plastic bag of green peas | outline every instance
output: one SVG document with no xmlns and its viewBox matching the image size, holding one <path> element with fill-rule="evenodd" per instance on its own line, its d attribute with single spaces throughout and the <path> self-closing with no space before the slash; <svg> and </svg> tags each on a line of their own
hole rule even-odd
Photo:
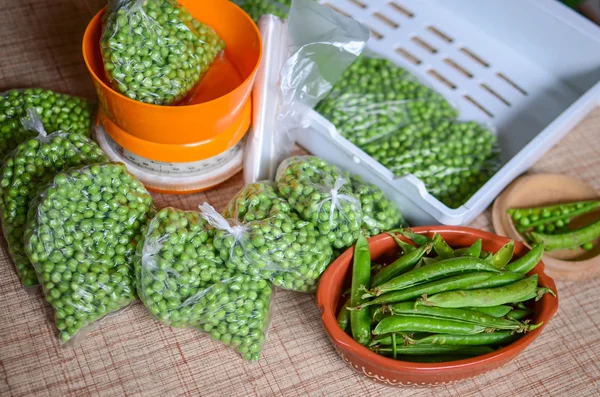
<svg viewBox="0 0 600 397">
<path fill-rule="evenodd" d="M 292 0 L 231 0 L 239 6 L 257 23 L 262 15 L 271 14 L 281 18 L 287 18 L 289 13 Z"/>
<path fill-rule="evenodd" d="M 290 214 L 292 210 L 288 202 L 284 198 L 280 197 L 276 191 L 273 183 L 268 181 L 263 181 L 255 183 L 248 184 L 237 193 L 229 202 L 222 213 L 223 217 L 227 219 L 234 219 L 241 223 L 246 223 L 251 221 L 260 220 L 270 217 L 279 213 Z"/>
<path fill-rule="evenodd" d="M 199 213 L 170 208 L 162 210 L 152 219 L 136 252 L 135 263 L 138 295 L 149 311 L 162 323 L 169 326 L 198 329 L 238 351 L 247 360 L 257 360 L 265 342 L 270 321 L 269 313 L 273 289 L 267 281 L 238 273 L 226 266 L 213 245 L 214 231 Z"/>
<path fill-rule="evenodd" d="M 25 253 L 23 238 L 31 200 L 40 188 L 45 186 L 57 173 L 71 168 L 108 161 L 101 149 L 92 141 L 84 135 L 76 133 L 55 132 L 48 135 L 45 130 L 38 112 L 34 107 L 27 110 L 29 117 L 21 120 L 26 131 L 34 131 L 39 135 L 22 143 L 5 159 L 5 163 L 0 172 L 0 212 L 4 235 L 8 243 L 9 253 L 15 265 L 18 277 L 22 284 L 26 287 L 38 284 L 37 276 L 34 269 Z"/>
<path fill-rule="evenodd" d="M 205 203 L 200 208 L 202 215 L 215 230 L 214 244 L 226 266 L 238 272 L 272 281 L 274 285 L 286 289 L 302 292 L 311 292 L 315 290 L 319 278 L 331 261 L 332 251 L 330 244 L 315 228 L 313 224 L 303 220 L 294 213 L 286 213 L 275 211 L 267 217 L 243 223 L 235 219 L 226 219 L 219 214 L 209 205 Z"/>
<path fill-rule="evenodd" d="M 109 0 L 107 11 L 103 20 L 104 26 L 100 43 L 106 74 L 111 85 L 114 89 L 134 100 L 159 105 L 171 105 L 181 100 L 201 78 L 215 58 L 224 49 L 225 44 L 211 28 L 199 22 L 175 0 Z"/>
<path fill-rule="evenodd" d="M 37 274 L 47 301 L 53 308 L 60 341 L 66 343 L 83 334 L 102 318 L 127 306 L 136 299 L 133 259 L 136 244 L 141 239 L 141 230 L 153 212 L 151 197 L 140 182 L 127 172 L 126 167 L 120 163 L 105 163 L 85 167 L 56 175 L 54 179 L 36 199 L 36 204 L 32 203 L 25 235 L 25 250 Z"/>
<path fill-rule="evenodd" d="M 438 120 L 429 122 L 419 123 L 403 127 L 383 138 L 364 146 L 363 150 L 399 177 L 411 173 L 422 181 L 429 192 L 449 207 L 456 208 L 465 203 L 500 167 L 499 151 L 496 138 L 492 127 L 480 125 L 474 122 L 462 122 L 446 120 Z"/>
<path fill-rule="evenodd" d="M 21 123 L 21 118 L 26 117 L 28 109 L 35 108 L 40 116 L 45 130 L 49 133 L 60 131 L 80 134 L 85 136 L 89 135 L 92 122 L 93 106 L 85 99 L 38 88 L 30 89 L 13 89 L 0 95 L 0 162 L 22 142 L 37 135 L 36 131 L 28 131 Z"/>
<path fill-rule="evenodd" d="M 301 218 L 314 224 L 316 228 L 323 237 L 327 238 L 332 247 L 337 250 L 349 247 L 354 244 L 360 233 L 363 222 L 363 213 L 360 201 L 353 193 L 350 174 L 327 162 L 317 157 L 311 156 L 296 156 L 283 160 L 278 169 L 276 179 L 279 194 L 287 199 L 293 209 L 299 214 Z"/>
<path fill-rule="evenodd" d="M 363 214 L 363 228 L 367 235 L 372 236 L 407 225 L 402 214 L 395 204 L 385 196 L 385 193 L 378 187 L 372 184 L 366 182 L 356 175 L 351 175 L 351 181 L 353 193 L 360 201 Z"/>
<path fill-rule="evenodd" d="M 364 145 L 393 132 L 402 126 L 429 120 L 442 119 L 455 119 L 458 114 L 457 110 L 437 92 L 421 82 L 413 75 L 388 60 L 375 57 L 371 55 L 361 55 L 344 73 L 334 86 L 329 95 L 317 105 L 316 110 L 335 125 L 338 133 L 360 146 Z"/>
</svg>

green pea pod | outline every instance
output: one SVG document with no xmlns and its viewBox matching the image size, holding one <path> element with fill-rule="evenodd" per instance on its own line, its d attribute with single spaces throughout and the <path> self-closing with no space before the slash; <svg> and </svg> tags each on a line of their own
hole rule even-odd
<svg viewBox="0 0 600 397">
<path fill-rule="evenodd" d="M 528 294 L 523 296 L 517 300 L 516 300 L 512 303 L 516 303 L 525 302 L 529 300 L 534 299 L 537 301 L 541 300 L 544 295 L 549 293 L 556 298 L 556 294 L 550 289 L 546 287 L 541 287 L 536 289 Z M 522 305 L 518 305 L 518 307 L 522 308 L 526 308 L 526 307 Z"/>
<path fill-rule="evenodd" d="M 423 262 L 423 266 L 425 266 L 438 262 L 443 259 L 440 257 L 431 258 L 429 257 L 426 257 L 422 258 Z"/>
<path fill-rule="evenodd" d="M 545 250 L 550 251 L 565 249 L 572 249 L 594 240 L 600 236 L 600 219 L 586 226 L 570 232 L 552 235 L 534 232 L 531 232 L 528 236 L 535 242 L 539 244 L 544 244 Z"/>
<path fill-rule="evenodd" d="M 507 319 L 517 320 L 521 320 L 533 312 L 529 309 L 515 309 L 517 310 L 513 310 L 506 315 Z"/>
<path fill-rule="evenodd" d="M 529 296 L 536 291 L 538 280 L 538 274 L 534 275 L 506 286 L 486 289 L 465 290 L 445 292 L 417 300 L 421 304 L 432 306 L 451 308 L 480 307 L 485 307 L 501 305 L 509 303 L 522 301 L 524 297 Z"/>
<path fill-rule="evenodd" d="M 483 333 L 471 335 L 437 334 L 429 335 L 418 338 L 403 336 L 404 342 L 413 345 L 456 345 L 469 346 L 498 345 L 505 344 L 515 340 L 520 336 L 510 331 L 499 331 L 491 333 Z M 370 344 L 385 346 L 391 345 L 392 341 L 389 335 L 383 335 L 373 339 Z"/>
<path fill-rule="evenodd" d="M 506 244 L 495 254 L 491 258 L 491 262 L 495 268 L 499 269 L 503 269 L 509 262 L 512 258 L 514 250 L 514 240 L 511 240 Z"/>
<path fill-rule="evenodd" d="M 363 298 L 376 297 L 388 292 L 401 290 L 433 279 L 468 271 L 477 271 L 500 272 L 494 266 L 480 259 L 467 257 L 454 258 L 446 259 L 418 269 L 415 269 L 396 277 L 383 284 L 372 289 L 362 296 Z"/>
<path fill-rule="evenodd" d="M 391 236 L 402 250 L 403 254 L 407 254 L 417 249 L 416 247 L 410 244 L 403 241 L 399 238 L 397 237 L 395 233 L 391 232 L 386 233 Z"/>
<path fill-rule="evenodd" d="M 467 288 L 468 290 L 484 288 L 490 288 L 504 286 L 523 279 L 526 277 L 523 274 L 510 272 L 501 272 L 503 273 L 493 275 L 493 276 L 487 279 L 477 283 L 474 283 Z"/>
<path fill-rule="evenodd" d="M 523 229 L 532 228 L 542 225 L 546 225 L 561 221 L 568 220 L 595 210 L 600 207 L 600 200 L 594 201 L 586 201 L 549 206 L 523 209 L 511 209 L 507 210 L 516 224 L 520 225 Z"/>
<path fill-rule="evenodd" d="M 490 277 L 495 273 L 483 272 L 472 272 L 442 279 L 430 282 L 413 287 L 394 292 L 387 293 L 378 297 L 359 306 L 358 308 L 368 306 L 402 302 L 420 297 L 424 294 L 431 294 L 458 289 L 463 289 L 474 283 L 479 282 Z M 354 310 L 354 308 L 349 308 L 349 310 Z M 511 309 L 509 306 L 507 312 Z"/>
<path fill-rule="evenodd" d="M 427 236 L 415 233 L 410 229 L 406 228 L 403 228 L 399 229 L 395 229 L 390 232 L 396 232 L 409 239 L 419 246 L 421 246 L 429 243 L 432 241 Z"/>
<path fill-rule="evenodd" d="M 389 316 L 390 314 L 387 312 L 383 310 L 381 306 L 377 307 L 372 305 L 367 307 L 372 310 L 370 313 L 371 321 L 372 325 L 374 322 L 375 324 L 379 322 L 384 318 Z"/>
<path fill-rule="evenodd" d="M 435 252 L 443 259 L 450 258 L 454 257 L 454 252 L 453 250 L 445 241 L 440 235 L 436 233 L 434 236 L 433 240 L 434 248 Z"/>
<path fill-rule="evenodd" d="M 377 335 L 389 334 L 399 332 L 418 332 L 441 333 L 456 334 L 460 335 L 475 334 L 490 331 L 488 327 L 453 320 L 427 317 L 423 316 L 417 316 L 397 315 L 387 317 L 380 321 L 374 329 L 372 334 Z"/>
<path fill-rule="evenodd" d="M 408 362 L 423 363 L 442 363 L 463 360 L 467 358 L 476 357 L 482 354 L 468 354 L 464 352 L 457 352 L 450 354 L 420 355 L 422 356 L 416 355 L 413 356 L 409 355 L 398 355 L 397 360 Z M 385 352 L 380 354 L 385 355 Z"/>
<path fill-rule="evenodd" d="M 544 243 L 535 246 L 526 254 L 522 257 L 506 266 L 506 270 L 512 272 L 525 274 L 532 270 L 540 261 L 543 255 L 544 249 Z"/>
<path fill-rule="evenodd" d="M 460 309 L 444 308 L 416 305 L 412 302 L 406 302 L 382 307 L 382 312 L 387 312 L 393 315 L 415 315 L 447 319 L 475 324 L 490 328 L 506 330 L 512 330 L 517 331 L 525 329 L 524 325 L 516 321 L 498 318 L 480 312 L 464 309 Z"/>
<path fill-rule="evenodd" d="M 424 344 L 422 345 L 396 345 L 388 347 L 376 347 L 372 349 L 375 353 L 383 355 L 397 354 L 406 355 L 418 355 L 416 356 L 447 354 L 449 353 L 461 355 L 476 356 L 485 354 L 495 351 L 487 346 L 469 346 L 459 345 L 455 346 L 451 345 L 428 345 Z"/>
<path fill-rule="evenodd" d="M 364 302 L 361 296 L 362 291 L 370 286 L 370 269 L 371 265 L 370 252 L 368 242 L 365 236 L 361 234 L 358 239 L 355 246 L 353 265 L 351 304 L 354 308 Z M 370 326 L 369 311 L 367 307 L 363 309 L 351 311 L 350 316 L 350 321 L 353 338 L 361 344 L 366 345 L 370 339 Z"/>
<path fill-rule="evenodd" d="M 424 254 L 428 253 L 432 247 L 430 243 L 404 255 L 391 264 L 385 267 L 373 276 L 372 281 L 372 286 L 376 287 L 403 273 L 404 271 L 417 264 L 418 261 L 422 258 Z"/>
<path fill-rule="evenodd" d="M 473 245 L 467 248 L 462 248 L 455 250 L 454 251 L 454 255 L 455 257 L 466 256 L 478 258 L 480 258 L 481 253 L 482 249 L 482 240 L 478 239 Z"/>
<path fill-rule="evenodd" d="M 481 312 L 490 315 L 494 317 L 503 317 L 507 315 L 512 309 L 510 306 L 502 305 L 497 305 L 499 306 L 481 307 L 468 307 L 467 309 Z"/>
<path fill-rule="evenodd" d="M 349 312 L 348 307 L 350 304 L 350 299 L 348 299 L 344 304 L 337 317 L 337 320 L 338 324 L 342 330 L 346 331 L 350 323 L 350 310 Z"/>
</svg>

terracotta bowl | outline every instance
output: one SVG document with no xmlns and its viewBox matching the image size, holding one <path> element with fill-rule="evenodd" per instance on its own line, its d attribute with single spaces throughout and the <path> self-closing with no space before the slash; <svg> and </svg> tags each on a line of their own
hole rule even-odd
<svg viewBox="0 0 600 397">
<path fill-rule="evenodd" d="M 352 247 L 331 264 L 322 277 L 317 292 L 317 303 L 322 315 L 322 321 L 336 351 L 349 366 L 363 375 L 381 383 L 394 386 L 427 386 L 450 383 L 473 377 L 500 367 L 516 357 L 539 336 L 558 308 L 558 299 L 548 294 L 533 305 L 533 319 L 534 323 L 543 322 L 542 326 L 531 332 L 526 334 L 511 344 L 488 354 L 472 358 L 442 363 L 416 363 L 396 360 L 378 355 L 356 342 L 338 326 L 336 318 L 342 303 L 340 296 L 350 285 L 353 253 Z M 468 247 L 478 239 L 482 239 L 484 250 L 494 252 L 500 249 L 509 239 L 479 230 L 463 227 L 434 226 L 413 228 L 415 232 L 432 237 L 434 232 L 439 233 L 453 248 Z M 385 233 L 369 239 L 372 261 L 384 262 L 395 257 L 399 249 L 394 240 Z M 539 274 L 539 284 L 556 292 L 555 282 L 544 273 L 544 265 L 541 261 L 529 274 Z M 520 242 L 515 241 L 515 258 L 523 255 L 530 250 Z"/>
</svg>

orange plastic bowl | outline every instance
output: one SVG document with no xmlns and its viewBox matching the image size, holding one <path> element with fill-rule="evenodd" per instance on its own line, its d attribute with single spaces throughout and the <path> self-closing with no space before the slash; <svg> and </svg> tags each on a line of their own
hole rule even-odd
<svg viewBox="0 0 600 397">
<path fill-rule="evenodd" d="M 137 155 L 148 159 L 162 162 L 181 163 L 192 162 L 207 159 L 218 155 L 235 146 L 244 136 L 248 129 L 248 123 L 246 122 L 251 116 L 251 107 L 249 102 L 243 109 L 242 117 L 227 131 L 212 137 L 207 138 L 194 143 L 180 144 L 169 144 L 157 143 L 141 139 L 122 130 L 110 119 L 102 109 L 98 109 L 98 120 L 102 125 L 110 137 L 120 146 Z"/>
<path fill-rule="evenodd" d="M 224 58 L 226 62 L 215 61 L 216 66 L 212 66 L 199 84 L 198 97 L 203 96 L 210 99 L 201 103 L 177 106 L 163 106 L 148 104 L 132 100 L 112 89 L 106 80 L 99 42 L 102 31 L 101 21 L 104 10 L 97 13 L 86 29 L 83 40 L 83 56 L 96 89 L 100 104 L 103 110 L 119 128 L 136 137 L 151 142 L 169 144 L 192 144 L 209 138 L 229 130 L 238 128 L 236 124 L 250 125 L 250 116 L 244 110 L 250 101 L 250 96 L 256 73 L 262 57 L 262 44 L 259 30 L 250 17 L 240 8 L 232 2 L 225 0 L 200 1 L 196 0 L 178 0 L 198 20 L 212 27 L 226 43 Z M 238 82 L 226 92 L 222 92 L 224 87 L 230 86 L 233 82 Z"/>
<path fill-rule="evenodd" d="M 353 254 L 353 248 L 350 248 L 331 264 L 322 277 L 317 292 L 317 302 L 322 314 L 322 321 L 336 351 L 349 366 L 359 373 L 383 384 L 395 386 L 423 386 L 445 384 L 477 376 L 500 367 L 516 357 L 538 337 L 558 309 L 558 299 L 548 294 L 533 305 L 533 319 L 535 323 L 543 322 L 542 326 L 524 335 L 513 343 L 491 353 L 472 358 L 442 363 L 416 363 L 396 360 L 378 355 L 356 342 L 338 326 L 336 316 L 342 304 L 340 297 L 343 291 L 350 285 Z M 472 228 L 439 226 L 440 227 L 418 227 L 413 229 L 416 233 L 432 236 L 436 231 L 453 247 L 468 247 L 478 239 L 482 239 L 484 250 L 495 252 L 501 248 L 509 239 Z M 371 259 L 378 262 L 395 256 L 398 251 L 397 243 L 388 234 L 382 234 L 369 239 Z M 539 274 L 539 284 L 556 292 L 555 282 L 544 273 L 544 264 L 540 261 L 530 274 Z M 515 256 L 519 257 L 528 252 L 528 248 L 521 243 L 515 241 Z"/>
</svg>

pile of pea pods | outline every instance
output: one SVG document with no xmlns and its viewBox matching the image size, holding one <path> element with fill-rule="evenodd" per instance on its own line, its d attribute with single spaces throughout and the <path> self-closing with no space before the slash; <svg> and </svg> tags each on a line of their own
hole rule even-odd
<svg viewBox="0 0 600 397">
<path fill-rule="evenodd" d="M 105 69 L 112 87 L 123 95 L 138 101 L 160 105 L 170 105 L 182 100 L 208 69 L 216 57 L 225 48 L 225 43 L 210 27 L 199 22 L 183 7 L 175 0 L 109 0 L 107 12 L 103 20 L 103 30 L 100 44 Z"/>
<path fill-rule="evenodd" d="M 326 98 L 317 105 L 316 110 L 335 125 L 337 131 L 399 177 L 412 173 L 423 182 L 430 193 L 450 208 L 456 208 L 465 203 L 499 168 L 499 150 L 492 128 L 472 122 L 460 122 L 455 120 L 459 112 L 438 93 L 420 82 L 406 70 L 397 66 L 391 61 L 362 55 L 347 69 Z"/>
<path fill-rule="evenodd" d="M 543 245 L 538 245 L 521 257 L 513 260 L 514 244 L 512 240 L 495 253 L 482 251 L 482 241 L 478 240 L 469 247 L 450 247 L 438 233 L 431 238 L 414 233 L 408 229 L 399 229 L 389 233 L 397 243 L 402 255 L 389 265 L 372 264 L 368 242 L 363 235 L 358 239 L 354 253 L 350 294 L 338 314 L 338 325 L 358 342 L 379 354 L 399 360 L 418 362 L 445 362 L 487 354 L 510 343 L 541 325 L 532 323 L 531 303 L 548 293 L 556 296 L 554 291 L 538 285 L 538 274 L 526 276 L 540 261 L 544 250 Z"/>
</svg>

